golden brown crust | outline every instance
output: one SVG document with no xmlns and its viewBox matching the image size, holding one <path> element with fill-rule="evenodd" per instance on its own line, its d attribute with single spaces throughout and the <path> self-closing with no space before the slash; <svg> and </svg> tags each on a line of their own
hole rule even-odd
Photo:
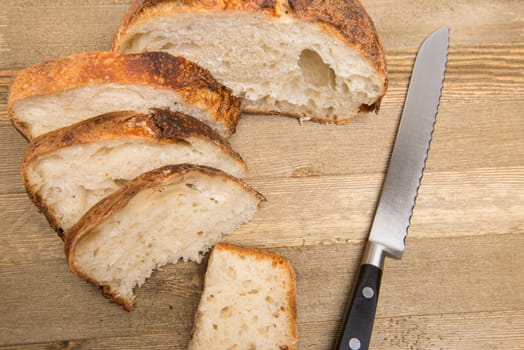
<svg viewBox="0 0 524 350">
<path fill-rule="evenodd" d="M 46 204 L 46 200 L 33 190 L 29 180 L 27 168 L 32 161 L 40 156 L 58 149 L 75 145 L 118 139 L 127 139 L 136 138 L 158 144 L 170 144 L 183 141 L 190 138 L 198 138 L 212 143 L 233 158 L 239 166 L 247 170 L 247 166 L 239 154 L 233 150 L 227 140 L 226 140 L 204 123 L 194 118 L 178 112 L 156 109 L 152 109 L 148 115 L 131 111 L 112 112 L 88 119 L 64 128 L 49 132 L 31 140 L 26 150 L 22 168 L 23 179 L 26 191 L 33 202 L 46 217 L 52 228 L 64 239 L 64 231 L 57 219 L 57 216 L 53 209 Z"/>
<path fill-rule="evenodd" d="M 64 241 L 64 231 L 57 219 L 57 215 L 53 209 L 47 205 L 45 200 L 38 192 L 34 191 L 31 185 L 27 176 L 27 172 L 25 169 L 26 166 L 24 162 L 22 174 L 24 186 L 27 194 L 32 201 L 39 210 L 39 211 L 43 213 L 51 227 L 55 230 L 60 238 Z"/>
<path fill-rule="evenodd" d="M 116 212 L 126 206 L 132 198 L 136 196 L 141 191 L 166 185 L 181 180 L 185 176 L 194 172 L 206 175 L 212 177 L 221 177 L 234 182 L 241 186 L 245 191 L 253 195 L 261 202 L 266 201 L 265 197 L 261 194 L 242 181 L 232 176 L 217 169 L 204 166 L 189 164 L 180 164 L 178 165 L 169 165 L 150 171 L 139 176 L 127 183 L 119 189 L 96 204 L 72 227 L 65 233 L 65 252 L 71 271 L 76 274 L 94 284 L 102 287 L 105 295 L 121 305 L 128 311 L 132 308 L 133 302 L 124 298 L 118 298 L 109 286 L 104 286 L 102 282 L 97 280 L 84 271 L 80 267 L 75 265 L 74 257 L 76 246 L 81 239 L 90 233 Z"/>
<path fill-rule="evenodd" d="M 289 304 L 289 321 L 292 326 L 290 329 L 293 339 L 291 344 L 288 344 L 288 350 L 292 350 L 296 349 L 295 344 L 297 340 L 296 317 L 297 313 L 296 304 L 296 277 L 291 264 L 288 260 L 277 254 L 257 249 L 242 247 L 228 243 L 216 243 L 210 256 L 210 263 L 213 258 L 213 254 L 217 251 L 229 251 L 234 252 L 240 256 L 247 256 L 255 258 L 257 260 L 271 260 L 274 267 L 280 268 L 288 274 L 288 278 L 290 282 L 288 286 L 288 293 L 287 293 Z"/>
<path fill-rule="evenodd" d="M 384 51 L 373 22 L 371 18 L 359 0 L 217 0 L 135 0 L 129 8 L 123 19 L 119 29 L 112 42 L 112 50 L 117 50 L 125 42 L 127 33 L 131 26 L 158 16 L 178 13 L 203 11 L 212 12 L 241 11 L 256 12 L 275 17 L 289 16 L 318 25 L 326 32 L 337 37 L 351 47 L 359 51 L 363 56 L 367 58 L 376 71 L 383 84 L 383 94 L 385 94 L 388 85 L 385 56 Z M 379 109 L 380 100 L 373 107 Z"/>
<path fill-rule="evenodd" d="M 191 137 L 202 139 L 212 143 L 238 161 L 243 168 L 247 170 L 247 166 L 239 154 L 232 149 L 228 141 L 221 136 L 207 125 L 193 117 L 177 112 L 153 108 L 148 114 L 139 113 L 132 111 L 122 111 L 106 113 L 42 135 L 32 140 L 27 147 L 24 164 L 31 162 L 35 158 L 60 148 L 76 145 L 125 138 L 136 138 L 159 144 L 172 144 Z"/>
<path fill-rule="evenodd" d="M 202 11 L 214 12 L 231 11 L 244 11 L 263 12 L 269 15 L 277 15 L 276 8 L 276 0 L 134 0 L 128 9 L 122 20 L 119 28 L 113 39 L 111 46 L 112 50 L 118 51 L 118 47 L 121 45 L 130 26 L 139 22 L 153 18 L 156 16 L 172 13 L 197 12 Z"/>
<path fill-rule="evenodd" d="M 17 101 L 30 97 L 51 94 L 74 88 L 111 83 L 118 84 L 146 85 L 156 88 L 173 90 L 189 104 L 195 104 L 209 111 L 212 118 L 218 123 L 225 126 L 227 137 L 234 132 L 240 116 L 240 100 L 231 94 L 231 90 L 218 83 L 207 70 L 182 57 L 176 57 L 164 52 L 149 52 L 138 54 L 128 54 L 113 52 L 90 52 L 56 59 L 40 64 L 26 68 L 17 75 L 10 89 L 8 104 L 9 115 L 14 125 L 27 139 L 31 138 L 30 127 L 19 120 L 15 114 L 14 105 Z"/>
<path fill-rule="evenodd" d="M 353 118 L 342 119 L 338 119 L 338 117 L 318 117 L 297 113 L 292 113 L 286 112 L 284 116 L 298 119 L 300 122 L 305 121 L 311 121 L 322 124 L 326 124 L 345 125 L 351 122 Z M 257 110 L 245 109 L 243 112 L 247 114 L 266 115 L 282 115 L 282 112 L 278 111 L 268 110 Z M 360 113 L 371 112 L 378 111 L 378 107 L 373 106 L 373 108 L 366 110 L 361 109 Z"/>
<path fill-rule="evenodd" d="M 324 30 L 329 33 L 336 36 L 350 46 L 356 49 L 365 57 L 369 60 L 379 75 L 384 87 L 383 91 L 386 91 L 388 82 L 387 80 L 386 61 L 384 51 L 374 24 L 371 18 L 359 0 L 332 0 L 328 1 L 316 0 L 295 0 L 289 2 L 293 9 L 297 17 L 312 23 L 320 23 Z"/>
</svg>

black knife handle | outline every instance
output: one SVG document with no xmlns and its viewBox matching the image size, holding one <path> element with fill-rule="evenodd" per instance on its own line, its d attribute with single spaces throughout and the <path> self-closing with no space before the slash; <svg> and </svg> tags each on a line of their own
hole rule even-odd
<svg viewBox="0 0 524 350">
<path fill-rule="evenodd" d="M 371 337 L 375 315 L 378 299 L 382 271 L 379 267 L 369 264 L 361 264 L 355 286 L 349 303 L 335 350 L 364 350 L 368 349 Z"/>
</svg>

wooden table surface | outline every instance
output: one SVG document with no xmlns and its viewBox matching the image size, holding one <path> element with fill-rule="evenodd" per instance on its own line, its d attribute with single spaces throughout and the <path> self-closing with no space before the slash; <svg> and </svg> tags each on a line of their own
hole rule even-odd
<svg viewBox="0 0 524 350">
<path fill-rule="evenodd" d="M 435 132 L 403 260 L 387 260 L 371 349 L 524 349 L 524 1 L 446 0 L 363 0 L 381 36 L 388 60 L 390 87 L 378 115 L 363 116 L 346 126 L 319 125 L 273 116 L 244 116 L 231 142 L 251 167 L 247 181 L 269 198 L 254 220 L 226 239 L 232 243 L 269 249 L 290 259 L 297 273 L 299 349 L 330 349 L 333 344 L 376 205 L 399 119 L 416 50 L 426 35 L 443 24 L 452 25 L 448 68 Z M 6 109 L 8 85 L 17 71 L 31 64 L 63 55 L 93 50 L 105 50 L 130 0 L 0 0 L 0 349 L 185 349 L 189 340 L 193 316 L 199 300 L 205 267 L 185 262 L 155 273 L 137 293 L 136 309 L 129 313 L 108 302 L 96 289 L 68 271 L 61 242 L 26 196 L 20 177 L 20 167 L 26 143 L 8 123 Z"/>
</svg>

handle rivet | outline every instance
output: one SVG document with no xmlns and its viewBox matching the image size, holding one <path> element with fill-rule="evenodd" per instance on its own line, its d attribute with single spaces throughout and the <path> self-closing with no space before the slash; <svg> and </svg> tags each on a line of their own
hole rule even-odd
<svg viewBox="0 0 524 350">
<path fill-rule="evenodd" d="M 349 346 L 351 350 L 359 350 L 361 347 L 361 343 L 359 339 L 357 338 L 351 338 L 349 341 Z"/>
<path fill-rule="evenodd" d="M 374 290 L 370 287 L 364 287 L 362 291 L 362 295 L 367 299 L 371 299 L 374 295 Z"/>
</svg>

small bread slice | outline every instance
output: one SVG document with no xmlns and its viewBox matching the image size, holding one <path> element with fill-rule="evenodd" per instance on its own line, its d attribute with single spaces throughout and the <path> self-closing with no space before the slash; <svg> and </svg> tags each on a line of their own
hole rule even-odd
<svg viewBox="0 0 524 350">
<path fill-rule="evenodd" d="M 209 70 L 215 78 L 233 90 L 234 94 L 243 99 L 242 107 L 246 112 L 283 114 L 320 122 L 345 123 L 351 118 L 360 113 L 377 110 L 387 87 L 385 55 L 373 22 L 360 2 L 356 0 L 311 1 L 301 0 L 266 1 L 254 0 L 210 1 L 135 0 L 124 17 L 121 25 L 114 38 L 112 47 L 115 51 L 132 53 L 148 51 L 163 51 L 186 57 Z"/>
<path fill-rule="evenodd" d="M 153 52 L 129 55 L 113 52 L 91 52 L 56 59 L 24 69 L 16 77 L 10 89 L 8 104 L 8 113 L 13 124 L 28 140 L 49 131 L 72 124 L 87 118 L 114 111 L 129 110 L 146 113 L 152 107 L 170 109 L 187 114 L 202 120 L 226 137 L 232 134 L 240 117 L 240 100 L 232 95 L 230 90 L 217 82 L 208 71 L 182 57 L 175 57 L 163 52 Z"/>
<path fill-rule="evenodd" d="M 295 276 L 290 262 L 278 255 L 258 250 L 245 248 L 219 242 L 212 250 L 205 278 L 205 285 L 195 319 L 195 324 L 188 350 L 224 349 L 291 350 L 296 348 L 297 337 L 296 314 L 296 295 Z"/>
<path fill-rule="evenodd" d="M 63 237 L 63 233 L 79 220 L 90 207 L 119 188 L 126 182 L 145 172 L 167 165 L 182 163 L 195 163 L 220 169 L 237 177 L 243 177 L 247 169 L 245 162 L 230 146 L 228 142 L 206 125 L 195 118 L 176 112 L 153 109 L 147 114 L 130 111 L 114 112 L 95 117 L 42 135 L 32 140 L 27 148 L 22 172 L 27 193 L 46 216 L 52 227 Z"/>
<path fill-rule="evenodd" d="M 66 233 L 65 250 L 70 268 L 76 274 L 101 287 L 105 295 L 120 304 L 127 310 L 131 310 L 134 303 L 134 288 L 143 284 L 153 271 L 169 263 L 175 263 L 180 259 L 201 262 L 204 253 L 225 234 L 232 233 L 238 226 L 251 220 L 264 197 L 245 183 L 219 170 L 197 165 L 182 164 L 174 166 L 166 166 L 141 175 L 95 205 Z"/>
</svg>

